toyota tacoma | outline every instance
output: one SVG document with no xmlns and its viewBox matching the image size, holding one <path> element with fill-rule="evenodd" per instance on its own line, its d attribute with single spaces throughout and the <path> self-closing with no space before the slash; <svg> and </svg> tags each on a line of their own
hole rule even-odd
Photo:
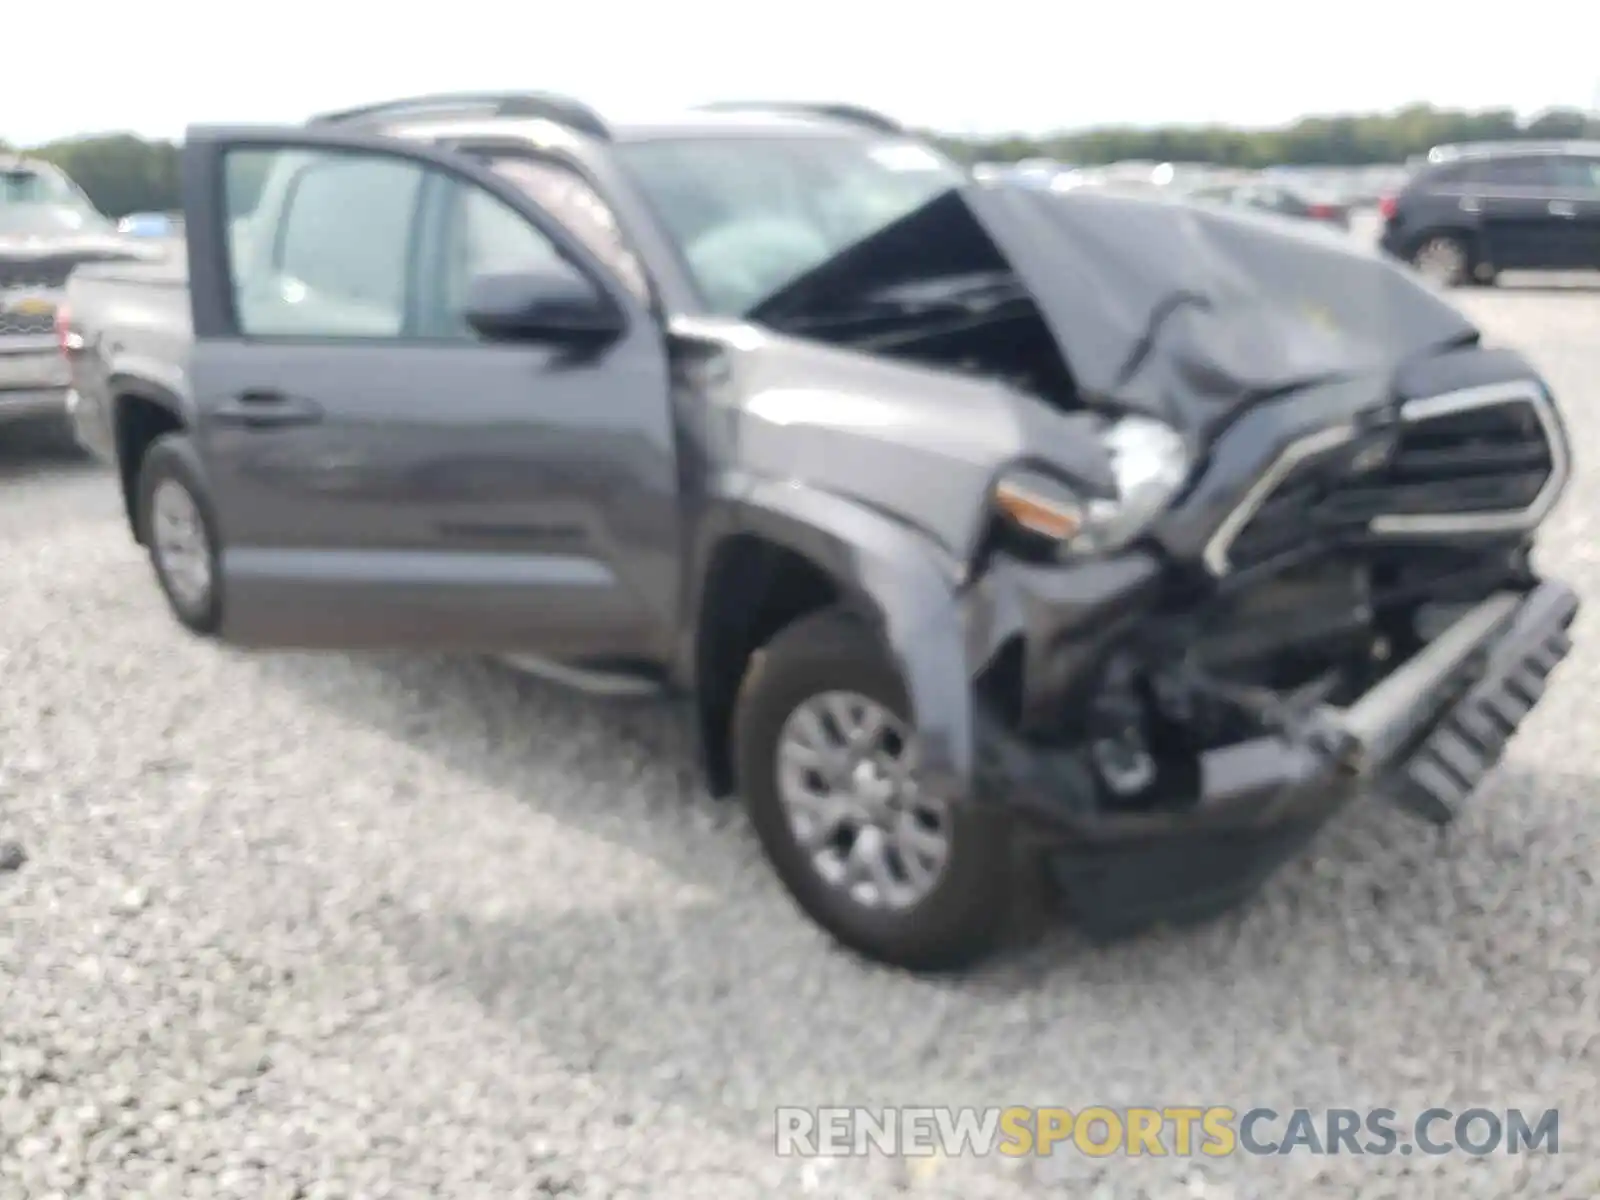
<svg viewBox="0 0 1600 1200">
<path fill-rule="evenodd" d="M 1491 346 L 1438 292 L 1375 253 L 1246 212 L 982 183 L 885 117 L 846 105 L 725 104 L 646 124 L 613 125 L 574 100 L 534 93 L 422 97 L 327 115 L 293 128 L 193 128 L 182 149 L 186 260 L 82 267 L 71 278 L 64 329 L 83 441 L 115 465 L 130 523 L 178 622 L 245 647 L 483 652 L 596 692 L 658 692 L 688 702 L 710 790 L 742 797 L 768 859 L 800 907 L 841 942 L 881 960 L 919 969 L 972 961 L 1005 934 L 1024 867 L 1042 865 L 1066 908 L 1096 937 L 1213 912 L 1242 898 L 1350 799 L 1371 796 L 1444 824 L 1469 800 L 1567 652 L 1576 595 L 1530 565 L 1530 544 L 1572 471 L 1568 438 L 1546 382 L 1514 349 Z"/>
</svg>

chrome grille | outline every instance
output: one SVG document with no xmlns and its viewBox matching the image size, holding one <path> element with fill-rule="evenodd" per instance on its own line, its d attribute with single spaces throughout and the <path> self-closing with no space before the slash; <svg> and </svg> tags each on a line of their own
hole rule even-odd
<svg viewBox="0 0 1600 1200">
<path fill-rule="evenodd" d="M 1522 400 L 1436 416 L 1404 426 L 1392 461 L 1371 480 L 1351 481 L 1330 497 L 1336 514 L 1349 519 L 1378 520 L 1386 516 L 1523 510 L 1534 502 L 1553 469 L 1551 449 L 1531 400 Z"/>
<path fill-rule="evenodd" d="M 1226 547 L 1226 570 L 1236 571 L 1342 544 L 1391 537 L 1518 529 L 1540 521 L 1563 483 L 1568 469 L 1566 446 L 1544 393 L 1531 383 L 1479 388 L 1407 403 L 1402 409 L 1402 421 L 1385 461 L 1369 471 L 1352 470 L 1352 462 L 1373 439 L 1354 437 L 1336 453 L 1311 456 L 1293 468 L 1257 506 Z"/>
<path fill-rule="evenodd" d="M 18 302 L 30 298 L 43 298 L 55 302 L 65 290 L 70 275 L 77 266 L 93 262 L 122 260 L 128 256 L 116 252 L 75 250 L 69 252 L 38 254 L 16 257 L 0 257 L 0 336 L 31 336 L 48 335 L 54 332 L 54 312 L 22 312 L 17 309 Z"/>
<path fill-rule="evenodd" d="M 0 337 L 50 335 L 54 329 L 54 306 L 75 262 L 58 264 L 53 261 L 41 264 L 36 258 L 20 262 L 0 259 Z M 50 308 L 39 308 L 40 304 L 50 304 Z"/>
<path fill-rule="evenodd" d="M 0 308 L 0 337 L 17 336 L 40 336 L 54 334 L 54 313 L 20 313 Z M 0 306 L 4 304 L 4 297 L 0 295 Z"/>
</svg>

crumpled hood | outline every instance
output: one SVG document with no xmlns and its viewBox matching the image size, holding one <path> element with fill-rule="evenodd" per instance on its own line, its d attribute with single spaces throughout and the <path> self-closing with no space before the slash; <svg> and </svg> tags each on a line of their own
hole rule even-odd
<svg viewBox="0 0 1600 1200">
<path fill-rule="evenodd" d="M 1325 379 L 1363 374 L 1387 381 L 1406 360 L 1476 339 L 1477 329 L 1449 303 L 1408 271 L 1332 231 L 1202 206 L 1092 193 L 1053 193 L 1008 186 L 973 186 L 965 191 L 968 206 L 1032 293 L 1086 397 L 1116 408 L 1160 417 L 1204 438 L 1257 398 Z"/>
</svg>

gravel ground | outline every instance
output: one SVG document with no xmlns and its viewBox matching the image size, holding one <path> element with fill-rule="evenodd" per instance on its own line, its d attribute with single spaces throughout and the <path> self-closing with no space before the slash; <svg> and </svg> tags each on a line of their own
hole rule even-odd
<svg viewBox="0 0 1600 1200">
<path fill-rule="evenodd" d="M 692 1200 L 818 1196 L 1366 1197 L 1595 1196 L 1600 1190 L 1600 898 L 1600 739 L 1586 735 L 1580 714 L 1600 672 L 1586 613 L 1578 652 L 1494 780 L 1447 839 L 1374 806 L 1354 811 L 1248 908 L 1203 928 L 1095 950 L 1057 929 L 966 979 L 923 982 L 852 961 L 796 916 L 763 865 L 736 809 L 701 796 L 672 725 L 649 711 L 583 702 L 485 665 L 405 658 L 247 657 L 182 636 L 163 609 L 103 473 L 13 448 L 0 466 L 0 835 L 19 838 L 30 861 L 0 879 L 0 1197 L 245 1196 L 655 1197 Z M 851 1103 L 1389 1105 L 1561 1107 L 1563 1153 L 1554 1157 L 1157 1160 L 948 1161 L 921 1172 L 884 1160 L 804 1164 L 772 1154 L 772 1106 Z M 1507 288 L 1462 298 L 1494 335 L 1528 348 L 1561 391 L 1580 448 L 1600 436 L 1600 289 Z M 1582 474 L 1549 530 L 1543 560 L 1600 605 L 1600 572 L 1588 532 L 1597 484 Z"/>
</svg>

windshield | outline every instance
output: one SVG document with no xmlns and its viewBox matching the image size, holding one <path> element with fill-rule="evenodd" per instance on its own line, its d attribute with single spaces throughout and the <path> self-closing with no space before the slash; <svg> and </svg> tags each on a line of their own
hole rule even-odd
<svg viewBox="0 0 1600 1200">
<path fill-rule="evenodd" d="M 57 203 L 17 203 L 13 204 L 0 204 L 0 236 L 47 237 L 108 233 L 112 231 L 110 223 L 100 215 L 77 204 L 70 205 Z"/>
<path fill-rule="evenodd" d="M 680 250 L 708 306 L 720 315 L 743 316 L 759 306 L 760 302 L 854 244 L 892 224 L 965 182 L 958 169 L 918 142 L 900 139 L 790 137 L 773 139 L 730 138 L 647 141 L 618 147 L 624 162 Z"/>
<path fill-rule="evenodd" d="M 28 168 L 0 169 L 0 207 L 15 203 L 32 204 L 49 203 L 79 206 L 84 201 L 71 184 L 53 171 L 41 171 Z"/>
</svg>

